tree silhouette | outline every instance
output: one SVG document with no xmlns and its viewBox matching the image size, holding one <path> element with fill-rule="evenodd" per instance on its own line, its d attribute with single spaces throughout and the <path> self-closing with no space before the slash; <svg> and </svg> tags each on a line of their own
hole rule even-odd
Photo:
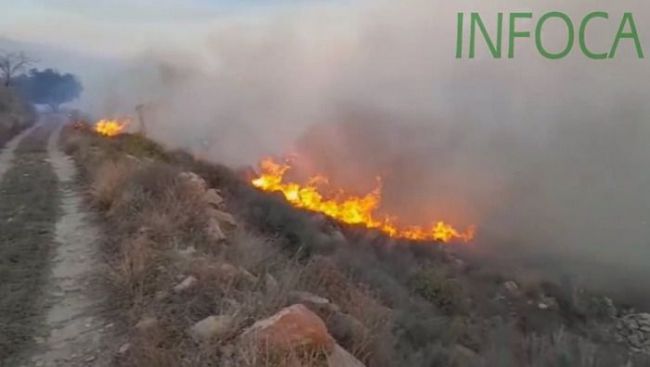
<svg viewBox="0 0 650 367">
<path fill-rule="evenodd" d="M 22 72 L 28 67 L 36 61 L 22 52 L 16 53 L 1 51 L 0 49 L 0 77 L 5 87 L 8 87 L 11 83 L 13 78 Z"/>
<path fill-rule="evenodd" d="M 32 68 L 28 74 L 16 78 L 16 83 L 23 92 L 23 93 L 32 103 L 39 104 L 45 104 L 49 106 L 54 110 L 58 110 L 60 105 L 78 98 L 83 88 L 81 84 L 74 75 L 68 73 L 62 74 L 55 70 L 51 69 L 47 69 L 40 71 Z"/>
</svg>

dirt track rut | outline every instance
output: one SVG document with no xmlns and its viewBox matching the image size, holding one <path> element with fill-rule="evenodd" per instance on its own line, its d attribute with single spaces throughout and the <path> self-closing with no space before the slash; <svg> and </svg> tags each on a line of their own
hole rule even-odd
<svg viewBox="0 0 650 367">
<path fill-rule="evenodd" d="M 82 209 L 82 200 L 75 179 L 76 172 L 74 164 L 57 146 L 64 119 L 55 115 L 42 119 L 38 126 L 23 134 L 6 146 L 11 149 L 11 156 L 4 158 L 5 175 L 0 181 L 0 281 L 0 329 L 4 329 L 0 334 L 0 366 L 101 366 L 107 364 L 107 351 L 102 344 L 112 325 L 101 318 L 102 294 L 96 271 L 101 268 L 101 259 L 97 248 L 98 234 L 90 219 L 91 215 Z"/>
</svg>

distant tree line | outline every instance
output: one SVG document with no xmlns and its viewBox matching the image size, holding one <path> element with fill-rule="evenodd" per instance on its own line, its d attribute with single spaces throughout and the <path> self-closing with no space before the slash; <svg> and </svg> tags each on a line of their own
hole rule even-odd
<svg viewBox="0 0 650 367">
<path fill-rule="evenodd" d="M 60 105 L 71 101 L 78 98 L 83 89 L 81 84 L 77 78 L 72 74 L 68 73 L 63 74 L 53 69 L 40 70 L 33 68 L 28 71 L 26 70 L 37 61 L 22 52 L 6 52 L 0 50 L 0 80 L 4 87 L 12 87 L 18 90 L 25 99 L 34 104 L 48 105 L 54 110 L 58 110 Z"/>
<path fill-rule="evenodd" d="M 79 97 L 83 89 L 81 84 L 77 78 L 72 74 L 68 73 L 62 74 L 55 70 L 51 69 L 40 70 L 32 69 L 26 74 L 22 74 L 15 78 L 13 82 L 25 98 L 35 104 L 49 105 L 53 110 L 58 110 L 60 105 L 71 101 Z"/>
</svg>

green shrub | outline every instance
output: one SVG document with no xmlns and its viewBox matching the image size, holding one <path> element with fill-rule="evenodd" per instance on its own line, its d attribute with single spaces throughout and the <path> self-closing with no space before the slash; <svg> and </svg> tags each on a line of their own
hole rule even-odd
<svg viewBox="0 0 650 367">
<path fill-rule="evenodd" d="M 418 271 L 412 278 L 410 282 L 411 287 L 414 292 L 436 306 L 442 311 L 447 314 L 464 314 L 467 310 L 467 299 L 461 283 L 457 280 L 448 278 L 444 272 L 439 270 L 429 268 Z"/>
</svg>

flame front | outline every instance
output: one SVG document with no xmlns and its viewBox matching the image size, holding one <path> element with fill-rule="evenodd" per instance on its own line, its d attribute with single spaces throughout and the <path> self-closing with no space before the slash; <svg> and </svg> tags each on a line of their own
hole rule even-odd
<svg viewBox="0 0 650 367">
<path fill-rule="evenodd" d="M 429 240 L 447 243 L 452 242 L 469 242 L 474 238 L 475 230 L 472 225 L 463 232 L 442 221 L 435 222 L 429 226 L 399 226 L 395 218 L 388 216 L 381 218 L 376 214 L 381 202 L 381 186 L 362 196 L 347 195 L 343 190 L 335 190 L 336 194 L 326 199 L 319 189 L 329 184 L 325 176 L 316 176 L 308 180 L 305 185 L 292 182 L 285 182 L 285 174 L 291 167 L 287 164 L 279 164 L 269 157 L 260 163 L 261 174 L 250 182 L 256 187 L 266 192 L 281 192 L 284 196 L 293 206 L 321 213 L 347 224 L 362 225 L 371 229 L 377 229 L 393 238 L 424 241 Z"/>
<path fill-rule="evenodd" d="M 128 124 L 128 120 L 121 121 L 116 119 L 103 119 L 98 121 L 95 125 L 94 130 L 98 133 L 105 136 L 110 137 L 116 136 L 123 132 L 123 131 Z"/>
</svg>

